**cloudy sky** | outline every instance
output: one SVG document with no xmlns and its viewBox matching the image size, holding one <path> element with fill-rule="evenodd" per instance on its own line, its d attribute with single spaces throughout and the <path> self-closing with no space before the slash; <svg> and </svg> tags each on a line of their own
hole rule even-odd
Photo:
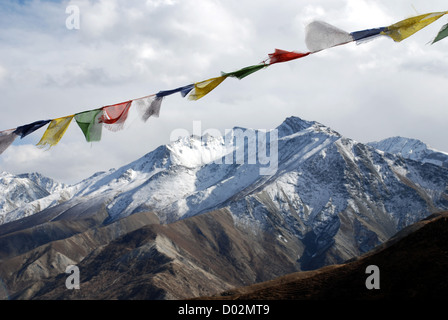
<svg viewBox="0 0 448 320">
<path fill-rule="evenodd" d="M 447 1 L 293 0 L 155 0 L 139 1 L 110 0 L 50 1 L 0 1 L 0 88 L 1 104 L 0 131 L 41 120 L 50 119 L 125 101 L 204 80 L 263 61 L 277 48 L 305 52 L 305 26 L 315 19 L 322 20 L 349 32 L 389 25 L 414 15 L 448 10 Z M 180 128 L 192 132 L 194 121 L 201 121 L 202 130 L 213 128 L 222 131 L 237 126 L 259 129 L 273 129 L 289 116 L 318 121 L 346 136 L 361 142 L 376 141 L 393 135 L 420 139 L 436 149 L 448 152 L 448 40 L 429 44 L 447 20 L 446 16 L 399 44 L 384 36 L 359 46 L 353 43 L 324 51 L 304 58 L 271 66 L 240 80 L 229 78 L 208 95 L 197 101 L 191 101 L 176 94 L 164 99 L 160 116 L 143 123 L 134 115 L 129 118 L 123 131 L 111 132 L 104 130 L 101 142 L 88 144 L 74 121 L 59 144 L 47 151 L 35 147 L 45 129 L 41 129 L 22 140 L 18 140 L 0 156 L 0 170 L 13 173 L 40 172 L 63 182 L 74 183 L 96 172 L 119 167 L 142 156 L 162 144 L 169 143 L 171 132 Z M 67 28 L 66 21 L 71 15 L 66 10 L 71 4 L 79 8 L 80 29 Z"/>
</svg>

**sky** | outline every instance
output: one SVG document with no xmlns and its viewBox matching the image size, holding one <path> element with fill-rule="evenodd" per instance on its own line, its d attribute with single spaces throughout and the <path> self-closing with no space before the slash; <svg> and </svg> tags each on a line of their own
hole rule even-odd
<svg viewBox="0 0 448 320">
<path fill-rule="evenodd" d="M 150 0 L 144 1 L 102 0 L 55 1 L 22 0 L 0 2 L 0 132 L 39 120 L 52 119 L 133 99 L 197 82 L 261 62 L 277 49 L 306 52 L 305 27 L 314 20 L 322 20 L 348 32 L 386 26 L 415 15 L 448 10 L 447 1 L 293 0 Z M 22 139 L 17 139 L 0 157 L 0 170 L 12 173 L 39 172 L 64 183 L 76 183 L 97 172 L 120 167 L 169 142 L 172 133 L 179 129 L 193 133 L 193 123 L 200 121 L 202 131 L 212 129 L 223 133 L 235 126 L 258 129 L 274 129 L 290 116 L 319 122 L 349 138 L 365 143 L 395 136 L 419 139 L 438 150 L 448 152 L 448 40 L 430 44 L 442 26 L 447 23 L 447 15 L 399 44 L 384 36 L 362 44 L 352 43 L 322 51 L 301 59 L 273 65 L 241 80 L 229 78 L 199 101 L 191 101 L 177 94 L 164 98 L 159 118 L 152 117 L 144 124 L 132 110 L 124 130 L 116 132 L 103 131 L 102 141 L 88 143 L 74 121 L 58 144 L 47 151 L 36 147 L 46 127 Z M 79 9 L 79 26 L 73 29 L 73 11 L 66 11 L 71 5 Z"/>
</svg>

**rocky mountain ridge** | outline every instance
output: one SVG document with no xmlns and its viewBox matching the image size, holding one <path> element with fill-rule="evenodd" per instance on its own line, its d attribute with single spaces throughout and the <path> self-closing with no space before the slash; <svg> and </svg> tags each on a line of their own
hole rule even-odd
<svg viewBox="0 0 448 320">
<path fill-rule="evenodd" d="M 268 164 L 260 159 L 258 150 L 249 146 L 263 137 L 257 130 L 236 128 L 226 137 L 188 137 L 158 148 L 141 158 L 119 169 L 97 174 L 63 190 L 68 193 L 68 200 L 49 206 L 45 209 L 0 226 L 0 276 L 9 289 L 7 294 L 16 298 L 134 298 L 143 283 L 146 289 L 140 294 L 152 299 L 177 299 L 220 292 L 227 288 L 264 281 L 295 271 L 314 270 L 324 266 L 342 262 L 370 251 L 405 227 L 435 212 L 448 209 L 448 170 L 442 166 L 417 161 L 379 150 L 344 137 L 320 123 L 290 117 L 277 127 L 275 134 L 266 135 L 270 152 L 277 151 L 276 168 L 270 175 L 259 174 Z M 63 284 L 67 264 L 77 264 L 83 272 L 81 281 L 88 290 L 68 293 Z M 228 149 L 228 141 L 236 141 L 243 132 L 247 139 L 244 144 Z M 235 161 L 241 149 L 246 160 L 242 162 Z"/>
<path fill-rule="evenodd" d="M 200 297 L 196 299 L 243 300 L 382 300 L 386 299 L 390 301 L 412 299 L 446 300 L 448 296 L 448 281 L 445 275 L 445 271 L 448 266 L 448 212 L 444 211 L 430 216 L 402 230 L 386 242 L 370 252 L 339 265 L 332 265 L 317 270 L 293 273 L 265 282 L 226 291 L 212 297 Z M 366 283 L 371 273 L 366 271 L 370 265 L 378 268 L 377 288 L 367 287 Z"/>
<path fill-rule="evenodd" d="M 417 139 L 406 138 L 397 136 L 398 137 L 391 137 L 380 141 L 367 143 L 368 145 L 373 147 L 376 149 L 391 153 L 400 155 L 405 158 L 410 159 L 424 163 L 430 163 L 447 168 L 448 168 L 448 153 L 437 150 L 429 146 L 423 142 Z"/>
<path fill-rule="evenodd" d="M 71 197 L 66 190 L 68 186 L 53 180 L 38 173 L 31 173 L 15 175 L 5 172 L 0 172 L 0 193 L 3 195 L 0 199 L 0 224 L 19 219 L 22 217 L 38 212 L 46 208 L 67 200 Z"/>
</svg>

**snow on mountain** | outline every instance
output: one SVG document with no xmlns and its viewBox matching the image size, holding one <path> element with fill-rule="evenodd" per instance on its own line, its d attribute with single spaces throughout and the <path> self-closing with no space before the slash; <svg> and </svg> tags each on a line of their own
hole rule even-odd
<svg viewBox="0 0 448 320">
<path fill-rule="evenodd" d="M 382 242 L 402 228 L 436 211 L 448 208 L 448 169 L 421 163 L 435 161 L 437 153 L 417 143 L 411 144 L 400 138 L 370 146 L 349 139 L 319 123 L 290 117 L 270 133 L 253 129 L 235 128 L 222 137 L 208 136 L 193 136 L 182 138 L 166 146 L 161 146 L 137 160 L 118 169 L 98 173 L 72 186 L 54 186 L 52 193 L 29 182 L 23 187 L 37 199 L 28 203 L 28 210 L 19 207 L 27 200 L 2 200 L 3 213 L 11 208 L 16 210 L 4 214 L 4 221 L 11 221 L 48 207 L 54 217 L 69 219 L 71 214 L 76 216 L 94 214 L 101 203 L 107 209 L 108 223 L 139 212 L 154 211 L 164 224 L 222 208 L 228 209 L 237 223 L 255 232 L 260 229 L 273 231 L 280 239 L 293 238 L 300 239 L 303 250 L 297 254 L 304 270 L 323 265 L 323 261 L 341 261 L 367 251 Z M 8 174 L 3 174 L 3 194 L 14 193 Z M 383 149 L 414 156 L 415 161 L 378 149 Z M 17 199 L 8 195 L 8 199 Z"/>
<path fill-rule="evenodd" d="M 317 122 L 289 117 L 274 130 L 268 131 L 235 127 L 223 136 L 189 136 L 159 147 L 142 157 L 120 168 L 97 173 L 71 186 L 63 185 L 37 174 L 16 175 L 0 173 L 0 190 L 3 196 L 0 200 L 2 252 L 2 261 L 8 260 L 3 270 L 8 273 L 8 284 L 25 295 L 39 291 L 44 279 L 60 278 L 67 264 L 82 264 L 86 279 L 92 279 L 91 287 L 111 291 L 105 284 L 135 274 L 126 270 L 140 270 L 147 279 L 147 272 L 155 273 L 171 296 L 198 286 L 210 289 L 237 277 L 240 285 L 281 275 L 288 271 L 311 270 L 357 257 L 383 243 L 403 228 L 436 212 L 448 209 L 448 167 L 433 163 L 444 163 L 443 154 L 415 141 L 399 138 L 368 145 L 354 141 Z M 219 278 L 223 263 L 229 263 L 228 273 Z M 119 291 L 131 281 L 124 280 L 115 287 Z M 108 265 L 104 274 L 98 267 Z M 166 268 L 167 261 L 172 261 L 172 267 Z M 63 288 L 63 284 L 46 288 Z M 10 270 L 16 270 L 11 278 Z"/>
<path fill-rule="evenodd" d="M 397 136 L 385 139 L 380 141 L 372 142 L 367 144 L 379 150 L 386 152 L 400 155 L 406 158 L 418 161 L 425 163 L 430 163 L 444 167 L 448 168 L 448 153 L 442 152 L 431 147 L 419 140 L 410 138 L 406 138 Z"/>
<path fill-rule="evenodd" d="M 157 211 L 162 222 L 172 222 L 184 217 L 191 216 L 217 208 L 233 197 L 245 195 L 275 179 L 280 172 L 289 171 L 288 167 L 296 165 L 301 161 L 322 150 L 328 144 L 340 136 L 335 133 L 318 133 L 323 127 L 316 123 L 297 120 L 288 120 L 278 128 L 278 139 L 274 142 L 289 145 L 280 152 L 281 158 L 274 161 L 283 163 L 274 175 L 260 175 L 261 170 L 269 165 L 260 163 L 257 148 L 249 148 L 259 136 L 259 131 L 250 129 L 243 131 L 249 139 L 243 146 L 235 143 L 231 149 L 228 141 L 233 141 L 243 129 L 235 128 L 227 137 L 217 137 L 207 136 L 205 141 L 200 137 L 193 136 L 179 140 L 167 146 L 160 147 L 156 152 L 157 156 L 151 153 L 139 160 L 119 170 L 113 174 L 115 180 L 107 185 L 116 193 L 108 206 L 109 214 L 114 218 L 122 217 L 140 211 Z M 244 148 L 244 163 L 238 163 L 238 153 L 240 148 Z M 124 184 L 117 183 L 131 175 L 139 176 Z M 300 141 L 300 145 L 289 149 L 291 141 Z M 90 193 L 82 191 L 83 196 Z"/>
<path fill-rule="evenodd" d="M 30 215 L 69 199 L 71 196 L 64 191 L 68 186 L 55 181 L 51 178 L 45 177 L 38 173 L 34 173 L 15 175 L 1 171 L 0 176 L 0 193 L 5 196 L 0 197 L 0 224 Z"/>
</svg>

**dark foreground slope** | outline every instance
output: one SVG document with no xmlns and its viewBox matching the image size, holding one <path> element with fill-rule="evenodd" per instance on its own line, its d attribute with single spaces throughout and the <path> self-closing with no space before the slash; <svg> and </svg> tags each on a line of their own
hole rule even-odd
<svg viewBox="0 0 448 320">
<path fill-rule="evenodd" d="M 203 299 L 230 299 L 234 300 L 259 299 L 276 299 L 280 300 L 295 299 L 317 300 L 322 299 L 357 299 L 361 300 L 388 299 L 448 299 L 448 212 L 441 212 L 433 215 L 404 229 L 388 241 L 373 251 L 358 258 L 344 264 L 329 266 L 313 271 L 293 273 L 274 280 L 225 292 L 218 296 L 200 298 Z M 372 275 L 365 270 L 370 265 L 376 265 L 379 269 L 379 289 L 366 289 L 366 280 Z"/>
</svg>

